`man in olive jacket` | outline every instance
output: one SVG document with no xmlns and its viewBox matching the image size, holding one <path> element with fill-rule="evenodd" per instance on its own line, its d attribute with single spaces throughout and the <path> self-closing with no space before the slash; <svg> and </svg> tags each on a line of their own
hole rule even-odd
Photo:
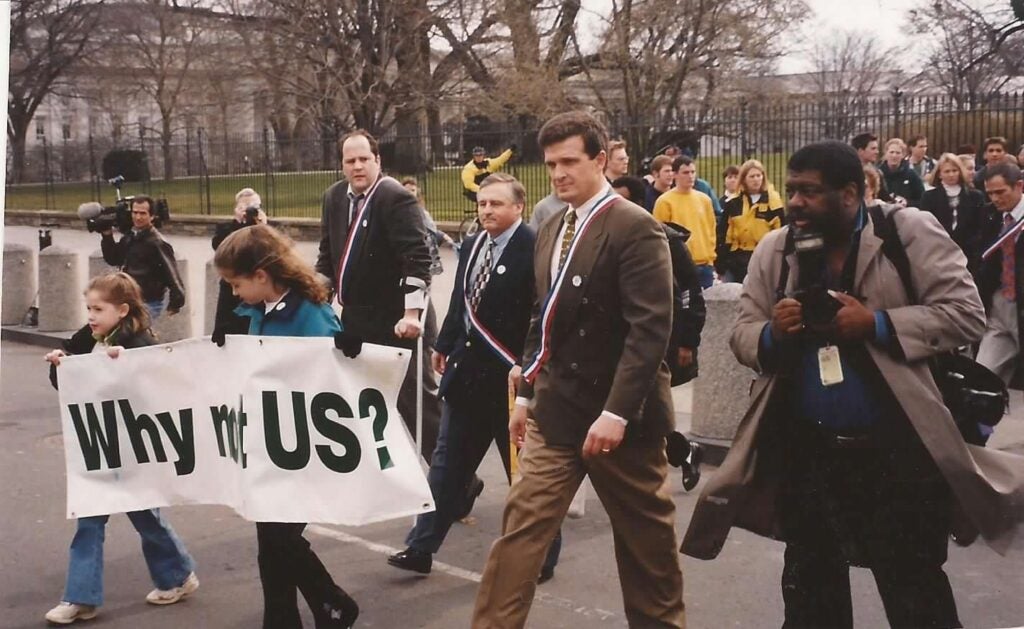
<svg viewBox="0 0 1024 629">
<path fill-rule="evenodd" d="M 738 361 L 762 374 L 752 388 L 750 404 L 724 463 L 703 489 L 683 543 L 681 552 L 707 560 L 719 554 L 732 525 L 787 542 L 782 582 L 786 626 L 853 626 L 848 571 L 850 564 L 872 568 L 889 621 L 895 626 L 960 627 L 951 589 L 943 569 L 954 506 L 959 506 L 993 548 L 1005 552 L 1024 517 L 1024 458 L 965 444 L 931 376 L 928 358 L 977 341 L 984 329 L 984 311 L 961 252 L 932 215 L 913 209 L 900 210 L 893 218 L 908 258 L 917 302 L 912 304 L 862 202 L 864 179 L 856 154 L 843 144 L 827 142 L 806 146 L 790 158 L 787 185 L 789 226 L 768 235 L 754 251 L 730 343 Z M 792 297 L 802 282 L 799 256 L 788 252 L 793 228 L 825 234 L 820 277 L 839 309 L 827 324 L 814 324 L 808 308 Z M 785 260 L 790 269 L 786 286 L 778 291 Z"/>
</svg>

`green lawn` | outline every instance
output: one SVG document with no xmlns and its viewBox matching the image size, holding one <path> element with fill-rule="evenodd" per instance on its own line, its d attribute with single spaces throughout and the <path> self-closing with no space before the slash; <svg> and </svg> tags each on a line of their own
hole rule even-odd
<svg viewBox="0 0 1024 629">
<path fill-rule="evenodd" d="M 272 217 L 319 217 L 321 196 L 324 190 L 341 176 L 337 171 L 314 171 L 298 173 L 275 173 L 268 177 L 264 174 L 210 176 L 208 191 L 205 179 L 194 177 L 177 179 L 172 181 L 156 180 L 145 186 L 141 184 L 128 184 L 122 189 L 125 194 L 149 193 L 154 196 L 167 198 L 172 214 L 229 214 L 233 208 L 235 192 L 245 187 L 252 187 L 262 195 L 264 207 Z M 101 188 L 101 198 L 97 199 L 92 184 L 86 183 L 55 183 L 48 194 L 44 184 L 6 186 L 6 207 L 12 209 L 45 209 L 73 211 L 83 202 L 97 200 L 110 205 L 114 200 L 114 189 L 104 183 Z M 435 219 L 441 221 L 460 221 L 473 207 L 462 195 L 461 167 L 438 169 L 419 178 L 426 205 Z M 550 191 L 548 175 L 542 164 L 513 164 L 504 169 L 522 181 L 528 192 L 528 209 Z M 699 175 L 709 181 L 720 195 L 722 191 L 721 171 L 730 163 L 738 163 L 733 158 L 716 156 L 699 159 Z M 781 191 L 786 154 L 761 155 L 770 179 Z"/>
</svg>

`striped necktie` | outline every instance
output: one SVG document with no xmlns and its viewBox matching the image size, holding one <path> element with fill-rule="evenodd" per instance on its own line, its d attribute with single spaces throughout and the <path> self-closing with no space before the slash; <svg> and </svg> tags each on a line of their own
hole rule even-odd
<svg viewBox="0 0 1024 629">
<path fill-rule="evenodd" d="M 562 239 L 561 246 L 558 269 L 561 270 L 565 263 L 575 232 L 575 228 L 577 217 L 575 210 L 570 208 L 567 212 L 564 218 L 566 226 Z"/>
<path fill-rule="evenodd" d="M 478 306 L 490 275 L 493 258 L 493 253 L 496 243 L 490 238 L 484 253 L 482 264 L 478 271 L 471 290 L 470 299 L 470 306 L 475 313 Z"/>
</svg>

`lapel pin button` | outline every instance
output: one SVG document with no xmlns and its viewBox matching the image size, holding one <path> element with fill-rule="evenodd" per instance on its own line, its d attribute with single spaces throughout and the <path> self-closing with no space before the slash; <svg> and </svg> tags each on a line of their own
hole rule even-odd
<svg viewBox="0 0 1024 629">
<path fill-rule="evenodd" d="M 504 265 L 499 265 L 496 269 L 497 273 L 500 274 L 504 274 L 506 271 L 506 266 Z"/>
<path fill-rule="evenodd" d="M 362 223 L 363 228 L 364 227 L 367 227 L 368 223 L 368 222 L 365 218 Z"/>
<path fill-rule="evenodd" d="M 573 276 L 571 281 L 573 286 L 576 287 L 580 287 L 582 283 L 582 279 L 580 275 L 576 275 L 574 276 Z"/>
<path fill-rule="evenodd" d="M 279 310 L 283 310 L 286 306 L 285 305 L 285 303 L 281 302 L 280 304 L 279 302 L 275 308 L 275 309 L 281 311 Z"/>
</svg>

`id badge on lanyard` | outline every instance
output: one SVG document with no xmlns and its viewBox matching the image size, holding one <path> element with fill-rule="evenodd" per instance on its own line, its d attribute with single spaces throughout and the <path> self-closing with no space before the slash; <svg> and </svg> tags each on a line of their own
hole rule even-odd
<svg viewBox="0 0 1024 629">
<path fill-rule="evenodd" d="M 844 378 L 839 348 L 833 345 L 826 345 L 818 350 L 817 354 L 819 370 L 819 375 L 823 386 L 832 386 L 843 382 Z"/>
</svg>

